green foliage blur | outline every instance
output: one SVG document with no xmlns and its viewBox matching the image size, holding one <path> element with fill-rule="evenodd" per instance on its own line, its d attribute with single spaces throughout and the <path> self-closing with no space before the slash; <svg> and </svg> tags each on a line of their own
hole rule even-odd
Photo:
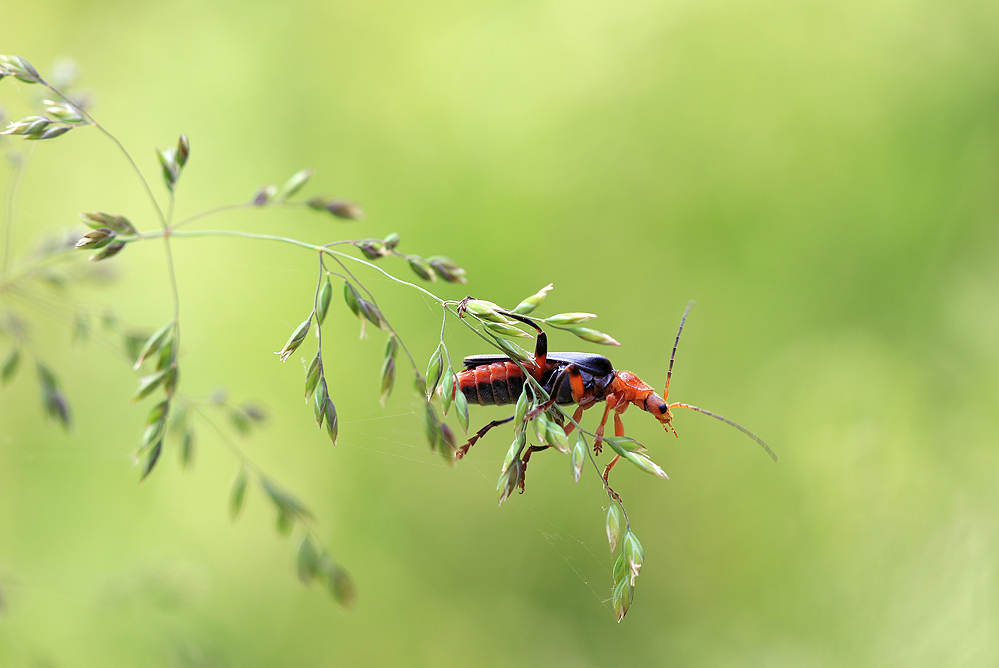
<svg viewBox="0 0 999 668">
<path fill-rule="evenodd" d="M 382 337 L 358 341 L 358 322 L 340 302 L 330 310 L 327 373 L 340 416 L 340 444 L 333 449 L 301 400 L 305 346 L 283 366 L 274 354 L 311 308 L 316 258 L 304 250 L 232 239 L 176 239 L 182 317 L 182 391 L 202 397 L 225 385 L 232 399 L 266 405 L 270 425 L 240 446 L 317 514 L 319 532 L 359 585 L 359 603 L 347 613 L 294 577 L 295 543 L 275 533 L 273 511 L 255 487 L 237 524 L 228 519 L 227 495 L 238 466 L 210 430 L 201 429 L 194 469 L 182 471 L 172 450 L 142 485 L 130 461 L 148 408 L 128 405 L 137 376 L 101 342 L 70 343 L 74 306 L 58 296 L 28 315 L 36 347 L 60 374 L 77 423 L 69 435 L 44 420 L 31 372 L 0 389 L 0 666 L 612 666 L 983 666 L 999 664 L 999 410 L 999 4 L 972 0 L 763 2 L 539 1 L 412 2 L 35 0 L 0 4 L 0 53 L 21 55 L 46 72 L 58 56 L 73 56 L 96 100 L 92 113 L 129 148 L 149 178 L 158 176 L 154 152 L 187 133 L 193 150 L 178 191 L 179 216 L 250 198 L 256 188 L 314 166 L 311 188 L 361 203 L 367 220 L 348 224 L 305 211 L 252 211 L 217 216 L 203 226 L 282 234 L 315 242 L 399 232 L 402 251 L 453 256 L 468 270 L 469 284 L 433 286 L 446 299 L 470 294 L 509 306 L 553 281 L 543 312 L 593 311 L 596 326 L 621 341 L 611 360 L 661 389 L 679 317 L 688 300 L 697 300 L 680 343 L 670 396 L 722 413 L 762 435 L 782 457 L 777 465 L 738 431 L 689 410 L 676 416 L 677 439 L 634 408 L 623 421 L 671 476 L 663 481 L 621 464 L 613 475 L 647 555 L 630 615 L 617 625 L 609 605 L 612 563 L 602 528 L 607 500 L 591 467 L 573 485 L 567 457 L 548 450 L 532 458 L 526 491 L 497 508 L 495 485 L 510 433 L 497 428 L 452 469 L 425 446 L 418 400 L 402 373 L 386 409 L 378 405 Z M 110 142 L 89 127 L 33 146 L 17 205 L 16 253 L 76 223 L 80 211 L 121 212 L 145 230 L 156 225 L 140 187 Z M 112 260 L 117 282 L 73 289 L 97 314 L 107 307 L 150 332 L 172 316 L 161 244 L 143 242 Z M 364 278 L 421 364 L 435 349 L 440 313 L 419 295 L 368 272 Z M 447 340 L 454 355 L 487 352 L 463 328 L 451 326 Z M 552 336 L 551 349 L 609 352 L 565 335 Z M 4 79 L 0 103 L 13 109 L 29 87 Z M 503 409 L 472 407 L 473 426 L 507 415 Z M 388 258 L 382 266 L 409 280 L 409 268 Z"/>
</svg>

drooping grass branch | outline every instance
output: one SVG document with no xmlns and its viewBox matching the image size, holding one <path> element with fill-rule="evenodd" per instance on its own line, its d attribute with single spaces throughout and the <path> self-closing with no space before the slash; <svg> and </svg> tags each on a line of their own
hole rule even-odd
<svg viewBox="0 0 999 668">
<path fill-rule="evenodd" d="M 404 352 L 423 403 L 425 432 L 431 448 L 453 464 L 493 425 L 513 422 L 513 439 L 500 470 L 497 488 L 500 505 L 516 490 L 524 491 L 527 465 L 532 454 L 550 448 L 569 456 L 569 472 L 578 482 L 589 459 L 608 498 L 605 526 L 612 555 L 621 548 L 613 569 L 612 603 L 619 621 L 628 612 L 645 555 L 620 497 L 609 485 L 606 474 L 620 457 L 646 472 L 665 477 L 640 443 L 621 434 L 603 436 L 604 420 L 595 432 L 584 430 L 576 414 L 569 416 L 558 406 L 559 379 L 542 380 L 529 369 L 535 356 L 515 341 L 542 337 L 544 328 L 566 331 L 586 341 L 604 345 L 618 345 L 610 336 L 587 326 L 594 314 L 569 312 L 543 318 L 532 315 L 552 289 L 551 284 L 508 309 L 482 299 L 447 300 L 379 265 L 382 259 L 401 260 L 424 282 L 465 283 L 465 271 L 449 257 L 408 254 L 399 251 L 400 237 L 342 239 L 319 244 L 286 236 L 231 230 L 195 229 L 195 224 L 220 213 L 281 207 L 328 214 L 342 221 L 358 221 L 363 215 L 356 203 L 319 195 L 295 200 L 314 174 L 308 168 L 295 173 L 281 187 L 266 185 L 245 201 L 219 205 L 173 223 L 178 184 L 192 152 L 189 140 L 182 134 L 174 146 L 157 152 L 167 202 L 164 209 L 126 147 L 92 115 L 81 99 L 44 80 L 26 59 L 0 55 L 0 80 L 7 76 L 51 90 L 57 101 L 44 100 L 42 112 L 13 121 L 0 133 L 7 156 L 20 156 L 6 146 L 8 135 L 30 140 L 52 140 L 74 129 L 93 126 L 116 146 L 138 179 L 156 214 L 157 229 L 141 231 L 124 215 L 99 211 L 80 214 L 90 231 L 72 241 L 49 245 L 43 252 L 13 265 L 14 197 L 24 172 L 22 159 L 7 158 L 12 166 L 4 210 L 5 244 L 0 272 L 0 299 L 10 305 L 15 295 L 31 297 L 34 283 L 46 280 L 52 267 L 73 259 L 74 249 L 88 251 L 90 262 L 108 261 L 134 244 L 162 239 L 172 300 L 172 318 L 152 333 L 119 332 L 128 349 L 127 358 L 137 372 L 145 369 L 131 401 L 157 396 L 134 456 L 143 479 L 154 471 L 166 442 L 175 443 L 183 466 L 191 466 L 196 439 L 195 418 L 207 425 L 236 460 L 237 471 L 230 490 L 230 515 L 238 518 L 253 478 L 276 510 L 278 531 L 286 536 L 299 526 L 303 536 L 298 552 L 298 575 L 302 581 L 324 580 L 338 603 L 349 604 L 355 591 L 347 573 L 330 555 L 306 506 L 250 460 L 230 435 L 230 429 L 243 436 L 264 418 L 261 410 L 230 405 L 223 397 L 199 402 L 179 392 L 181 304 L 174 254 L 173 240 L 218 237 L 289 244 L 315 254 L 317 274 L 311 309 L 277 353 L 282 362 L 290 358 L 316 327 L 317 348 L 305 371 L 305 399 L 311 402 L 316 423 L 336 445 L 340 421 L 324 368 L 323 329 L 335 291 L 331 277 L 341 280 L 344 303 L 359 320 L 363 337 L 368 326 L 386 332 L 379 399 L 385 406 L 396 382 L 398 350 Z M 467 437 L 470 405 L 459 381 L 468 370 L 457 369 L 446 342 L 447 324 L 456 320 L 518 369 L 523 381 L 512 418 L 491 423 L 461 446 L 446 419 L 452 410 Z M 441 308 L 440 337 L 425 371 L 355 269 L 362 267 L 420 294 Z M 17 314 L 0 321 L 0 331 L 11 335 L 15 343 L 0 369 L 0 382 L 13 380 L 24 349 L 33 351 L 46 414 L 69 426 L 69 405 L 56 376 L 33 349 Z M 593 454 L 605 443 L 617 456 L 602 474 Z M 229 430 L 215 416 L 220 412 L 228 417 Z M 571 431 L 577 431 L 574 446 L 568 441 Z"/>
<path fill-rule="evenodd" d="M 14 167 L 4 209 L 5 243 L 0 280 L 0 298 L 14 314 L 12 297 L 29 293 L 32 282 L 50 277 L 49 268 L 70 259 L 72 248 L 95 251 L 90 261 L 106 261 L 124 250 L 128 242 L 162 238 L 173 305 L 173 318 L 153 333 L 142 337 L 129 353 L 136 370 L 151 365 L 151 372 L 141 378 L 132 401 L 139 401 L 162 391 L 161 399 L 150 411 L 135 459 L 141 466 L 143 479 L 151 473 L 159 461 L 168 432 L 177 435 L 182 462 L 190 465 L 195 438 L 189 415 L 207 421 L 241 463 L 231 497 L 234 518 L 245 497 L 247 471 L 255 475 L 269 500 L 277 507 L 279 529 L 287 534 L 296 523 L 306 530 L 299 552 L 299 576 L 305 581 L 319 575 L 327 580 L 334 597 L 343 604 L 351 600 L 353 588 L 345 571 L 333 561 L 309 522 L 311 515 L 299 501 L 251 463 L 222 428 L 191 400 L 179 394 L 180 301 L 172 244 L 176 188 L 191 149 L 184 135 L 174 148 L 157 152 L 168 199 L 165 213 L 136 162 L 121 142 L 75 99 L 43 79 L 27 60 L 13 56 L 0 58 L 0 80 L 8 76 L 49 89 L 60 102 L 43 101 L 46 115 L 28 116 L 9 124 L 3 132 L 3 147 Z M 161 225 L 155 233 L 141 234 L 126 216 L 97 211 L 82 215 L 92 230 L 72 244 L 58 243 L 11 269 L 14 210 L 13 199 L 23 171 L 19 154 L 10 150 L 8 136 L 19 136 L 28 140 L 49 140 L 84 126 L 94 126 L 116 146 L 139 179 Z M 305 206 L 345 219 L 359 219 L 361 211 L 352 203 L 315 196 L 306 203 L 288 201 L 312 175 L 305 169 L 291 177 L 280 190 L 272 185 L 258 191 L 250 202 L 211 210 L 182 221 L 182 225 L 224 210 L 276 205 Z M 321 326 L 331 301 L 332 286 L 322 257 L 338 252 L 315 245 L 319 260 L 320 275 L 312 313 L 291 339 L 296 347 L 315 317 L 320 342 L 315 364 L 321 391 L 316 397 L 317 418 L 336 442 L 337 417 L 321 371 L 322 347 Z M 70 420 L 68 403 L 52 370 L 34 355 L 46 412 L 68 427 Z M 2 379 L 5 384 L 13 379 L 20 364 L 22 349 L 33 349 L 20 316 L 12 315 L 3 322 L 0 330 L 15 337 L 15 345 L 2 365 Z M 361 302 L 367 316 L 382 328 L 390 328 L 389 350 L 395 352 L 398 336 L 378 310 L 366 286 L 352 277 L 369 298 Z M 255 413 L 228 408 L 232 426 L 242 434 L 252 422 Z M 397 244 L 397 238 L 383 242 L 367 239 L 354 244 L 364 252 Z M 395 368 L 389 363 L 383 372 L 383 401 L 390 390 Z M 456 265 L 443 263 L 451 268 L 450 280 L 463 280 L 463 273 Z M 136 343 L 134 336 L 125 343 Z M 415 362 L 406 350 L 415 370 Z"/>
</svg>

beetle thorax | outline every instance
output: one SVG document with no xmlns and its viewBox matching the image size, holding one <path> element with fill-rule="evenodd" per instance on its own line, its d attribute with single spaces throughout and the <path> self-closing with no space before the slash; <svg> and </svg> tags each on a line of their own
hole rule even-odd
<svg viewBox="0 0 999 668">
<path fill-rule="evenodd" d="M 654 392 L 653 388 L 648 385 L 634 374 L 627 371 L 617 371 L 613 384 L 613 393 L 627 401 L 635 404 L 644 409 L 644 402 L 647 397 Z"/>
</svg>

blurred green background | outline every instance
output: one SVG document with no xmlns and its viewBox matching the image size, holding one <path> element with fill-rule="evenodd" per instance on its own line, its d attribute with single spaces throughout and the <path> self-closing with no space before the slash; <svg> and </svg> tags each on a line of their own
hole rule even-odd
<svg viewBox="0 0 999 668">
<path fill-rule="evenodd" d="M 777 466 L 736 430 L 688 411 L 677 416 L 678 441 L 636 409 L 624 421 L 672 477 L 664 482 L 622 464 L 613 474 L 647 554 L 634 605 L 621 625 L 609 609 L 611 560 L 602 531 L 606 499 L 591 468 L 575 486 L 565 456 L 547 452 L 533 458 L 526 490 L 497 509 L 494 485 L 510 434 L 497 429 L 452 470 L 426 449 L 416 397 L 403 373 L 385 410 L 377 403 L 382 336 L 357 341 L 357 321 L 338 300 L 330 317 L 327 369 L 342 421 L 335 450 L 301 403 L 300 353 L 281 366 L 273 355 L 311 307 L 316 262 L 308 251 L 241 240 L 176 240 L 183 322 L 182 391 L 204 397 L 223 384 L 234 401 L 258 400 L 269 409 L 270 425 L 241 447 L 317 513 L 319 532 L 359 584 L 359 602 L 348 614 L 294 578 L 295 542 L 275 533 L 273 511 L 256 488 L 238 524 L 229 523 L 226 497 L 237 463 L 205 428 L 193 471 L 182 471 L 172 450 L 143 485 L 129 462 L 149 408 L 128 406 L 136 375 L 99 341 L 71 345 L 67 311 L 18 306 L 31 320 L 36 349 L 61 375 L 77 421 L 69 436 L 43 420 L 31 367 L 0 393 L 0 666 L 335 666 L 344 665 L 983 666 L 999 664 L 999 443 L 999 4 L 984 1 L 622 2 L 338 2 L 2 0 L 0 53 L 23 55 L 45 72 L 59 55 L 74 56 L 97 100 L 93 112 L 131 151 L 148 176 L 158 179 L 153 151 L 189 134 L 193 152 L 178 192 L 179 216 L 237 201 L 307 165 L 318 171 L 307 189 L 361 202 L 368 219 L 347 225 L 310 212 L 253 211 L 205 220 L 200 226 L 285 234 L 315 242 L 400 232 L 403 251 L 454 256 L 468 271 L 468 286 L 436 285 L 443 298 L 473 294 L 510 306 L 552 281 L 544 312 L 594 311 L 598 326 L 622 342 L 611 359 L 660 388 L 679 316 L 688 300 L 697 299 L 678 352 L 671 397 L 718 411 L 763 435 L 782 458 Z M 33 146 L 18 205 L 17 253 L 91 209 L 124 213 L 146 230 L 156 226 L 140 187 L 109 141 L 87 128 Z M 71 293 L 96 313 L 111 306 L 133 325 L 154 329 L 172 315 L 161 244 L 131 247 L 114 262 L 120 280 L 110 287 L 79 286 Z M 417 293 L 363 274 L 422 365 L 435 346 L 439 313 Z M 484 352 L 480 343 L 453 325 L 448 343 L 455 356 Z M 13 112 L 32 88 L 4 79 L 0 102 Z M 552 349 L 597 350 L 568 335 L 554 334 Z M 505 415 L 504 409 L 472 408 L 474 425 Z M 408 279 L 406 266 L 387 259 L 384 267 Z"/>
</svg>

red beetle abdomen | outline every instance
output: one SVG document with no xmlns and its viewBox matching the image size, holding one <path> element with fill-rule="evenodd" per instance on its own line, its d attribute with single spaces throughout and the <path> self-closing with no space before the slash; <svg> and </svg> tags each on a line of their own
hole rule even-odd
<svg viewBox="0 0 999 668">
<path fill-rule="evenodd" d="M 481 405 L 502 405 L 516 402 L 522 391 L 524 383 L 523 371 L 516 363 L 509 361 L 486 364 L 462 371 L 457 374 L 457 382 L 459 390 L 463 393 L 469 402 L 475 402 Z"/>
</svg>

